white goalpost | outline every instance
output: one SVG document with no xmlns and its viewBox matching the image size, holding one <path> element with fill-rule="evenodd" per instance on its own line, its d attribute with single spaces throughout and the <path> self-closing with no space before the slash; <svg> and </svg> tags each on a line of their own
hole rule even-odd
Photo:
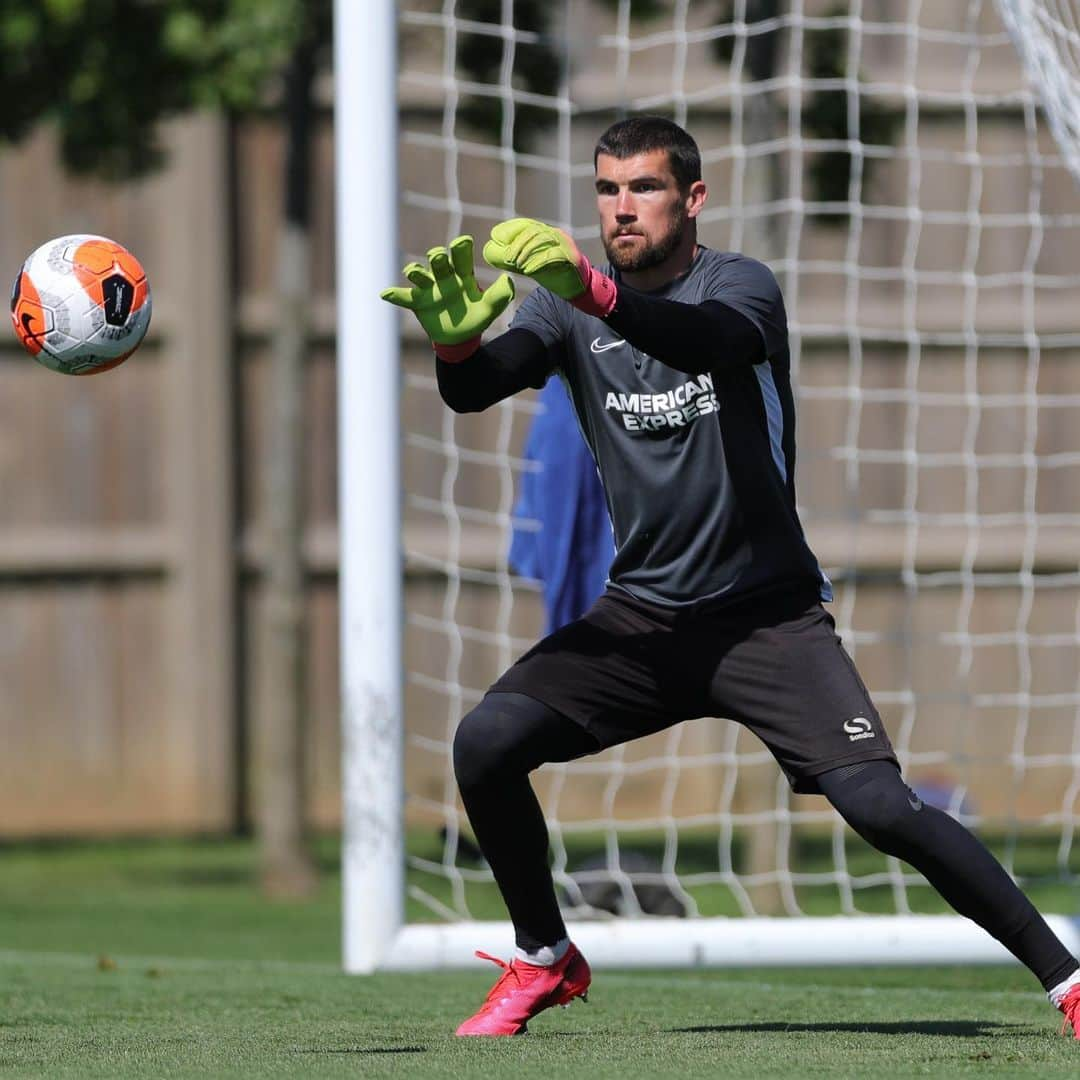
<svg viewBox="0 0 1080 1080">
<path fill-rule="evenodd" d="M 427 343 L 377 293 L 430 247 L 467 232 L 481 242 L 496 221 L 527 214 L 569 229 L 595 261 L 602 261 L 590 184 L 594 138 L 627 113 L 658 112 L 686 125 L 700 144 L 710 196 L 698 233 L 707 246 L 753 254 L 773 267 L 787 302 L 798 410 L 797 497 L 810 542 L 837 589 L 832 614 L 887 724 L 909 784 L 980 834 L 1031 895 L 1069 948 L 1080 953 L 1080 513 L 1080 189 L 1080 4 L 1075 0 L 651 0 L 375 0 L 335 2 L 340 578 L 343 745 L 344 969 L 358 973 L 468 966 L 476 949 L 506 956 L 514 939 L 457 797 L 450 757 L 454 727 L 496 677 L 545 631 L 540 589 L 509 562 L 510 535 L 542 526 L 516 513 L 522 477 L 544 466 L 524 451 L 537 397 L 523 394 L 476 416 L 456 416 L 440 402 Z M 1010 954 L 970 922 L 945 913 L 920 874 L 865 847 L 820 798 L 792 794 L 765 749 L 727 718 L 707 718 L 534 776 L 551 834 L 552 864 L 573 937 L 595 967 L 1007 962 Z"/>
<path fill-rule="evenodd" d="M 338 393 L 340 576 L 343 832 L 342 849 L 344 966 L 351 971 L 370 971 L 386 958 L 386 945 L 396 939 L 404 918 L 402 786 L 402 681 L 398 321 L 377 294 L 397 272 L 397 221 L 395 7 L 391 1 L 363 5 L 335 0 L 337 284 L 338 319 Z"/>
</svg>

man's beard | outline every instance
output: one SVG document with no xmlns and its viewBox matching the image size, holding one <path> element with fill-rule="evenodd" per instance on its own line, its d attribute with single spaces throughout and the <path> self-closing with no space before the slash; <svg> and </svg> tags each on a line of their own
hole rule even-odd
<svg viewBox="0 0 1080 1080">
<path fill-rule="evenodd" d="M 614 242 L 620 234 L 616 233 L 609 241 L 605 241 L 605 251 L 612 266 L 621 273 L 645 271 L 661 264 L 676 250 L 682 240 L 687 218 L 685 214 L 681 214 L 676 211 L 672 216 L 670 229 L 658 242 L 627 250 L 622 250 L 615 246 Z"/>
</svg>

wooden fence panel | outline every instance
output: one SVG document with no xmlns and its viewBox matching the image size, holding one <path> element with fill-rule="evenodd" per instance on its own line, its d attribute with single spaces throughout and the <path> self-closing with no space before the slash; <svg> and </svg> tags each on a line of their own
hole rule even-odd
<svg viewBox="0 0 1080 1080">
<path fill-rule="evenodd" d="M 230 824 L 234 814 L 232 464 L 225 124 L 217 117 L 200 116 L 169 124 L 164 132 L 172 163 L 163 174 L 139 183 L 112 185 L 68 178 L 59 167 L 53 138 L 46 129 L 0 159 L 0 263 L 12 276 L 27 252 L 50 237 L 69 232 L 101 232 L 133 248 L 148 270 L 156 310 L 146 345 L 114 372 L 80 380 L 56 375 L 33 363 L 7 335 L 0 351 L 0 739 L 0 833 L 31 834 L 221 828 Z"/>
</svg>

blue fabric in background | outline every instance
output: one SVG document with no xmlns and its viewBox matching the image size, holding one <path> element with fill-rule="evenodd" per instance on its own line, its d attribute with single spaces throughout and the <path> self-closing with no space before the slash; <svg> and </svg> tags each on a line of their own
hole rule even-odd
<svg viewBox="0 0 1080 1080">
<path fill-rule="evenodd" d="M 525 444 L 525 458 L 543 465 L 540 470 L 523 473 L 514 512 L 515 520 L 532 519 L 540 523 L 539 531 L 515 525 L 508 559 L 515 572 L 542 582 L 548 634 L 583 614 L 603 591 L 615 550 L 609 514 L 594 460 L 584 440 L 566 390 L 558 377 L 551 377 L 538 397 L 543 408 L 534 418 Z"/>
</svg>

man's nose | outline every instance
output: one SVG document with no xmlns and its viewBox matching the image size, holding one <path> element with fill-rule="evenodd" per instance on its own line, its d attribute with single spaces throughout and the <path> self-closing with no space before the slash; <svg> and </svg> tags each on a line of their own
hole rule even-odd
<svg viewBox="0 0 1080 1080">
<path fill-rule="evenodd" d="M 632 194 L 628 190 L 624 189 L 619 192 L 616 200 L 615 211 L 616 217 L 622 220 L 633 220 L 636 216 Z"/>
</svg>

